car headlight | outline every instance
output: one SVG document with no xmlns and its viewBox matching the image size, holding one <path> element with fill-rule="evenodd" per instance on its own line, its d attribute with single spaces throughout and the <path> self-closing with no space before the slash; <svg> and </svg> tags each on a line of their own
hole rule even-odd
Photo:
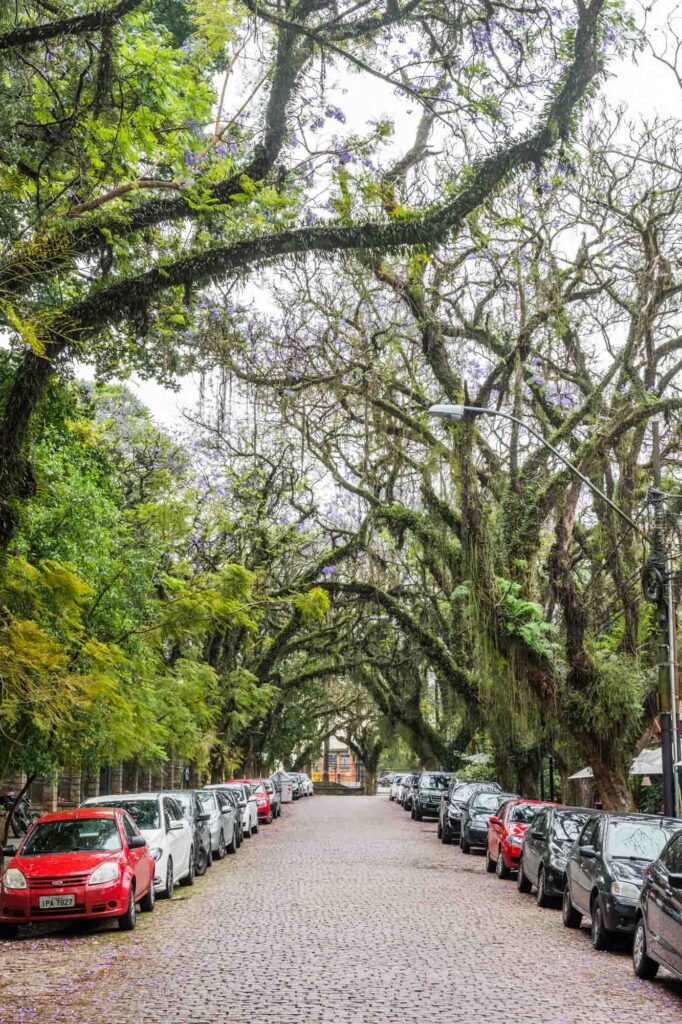
<svg viewBox="0 0 682 1024">
<path fill-rule="evenodd" d="M 96 885 L 108 883 L 116 880 L 119 876 L 119 865 L 114 862 L 105 862 L 95 869 L 90 876 L 88 883 L 90 885 Z"/>
<path fill-rule="evenodd" d="M 23 872 L 16 868 L 9 868 L 5 873 L 3 879 L 5 889 L 18 890 L 27 889 L 27 882 Z"/>
<path fill-rule="evenodd" d="M 611 894 L 626 899 L 637 900 L 639 899 L 640 891 L 639 887 L 635 884 L 631 882 L 614 881 L 611 886 Z"/>
<path fill-rule="evenodd" d="M 155 847 L 151 849 L 151 853 L 155 862 L 157 862 L 161 859 L 163 852 L 160 847 Z"/>
<path fill-rule="evenodd" d="M 509 845 L 514 846 L 520 847 L 523 842 L 523 837 L 511 835 L 507 837 L 507 841 Z"/>
</svg>

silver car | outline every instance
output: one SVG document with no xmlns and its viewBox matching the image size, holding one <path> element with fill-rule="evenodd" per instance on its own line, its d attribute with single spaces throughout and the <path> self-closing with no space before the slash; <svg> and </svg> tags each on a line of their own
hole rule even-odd
<svg viewBox="0 0 682 1024">
<path fill-rule="evenodd" d="M 204 812 L 210 814 L 209 825 L 213 855 L 216 860 L 222 859 L 226 853 L 232 854 L 236 852 L 238 843 L 238 826 L 236 809 L 229 799 L 219 790 L 204 790 L 198 793 Z"/>
<path fill-rule="evenodd" d="M 242 816 L 242 833 L 245 838 L 250 837 L 253 833 L 257 833 L 259 829 L 258 816 L 258 807 L 255 795 L 252 791 L 253 787 L 241 782 L 225 782 L 205 786 L 204 790 L 226 790 L 231 791 L 237 795 L 238 803 Z"/>
</svg>

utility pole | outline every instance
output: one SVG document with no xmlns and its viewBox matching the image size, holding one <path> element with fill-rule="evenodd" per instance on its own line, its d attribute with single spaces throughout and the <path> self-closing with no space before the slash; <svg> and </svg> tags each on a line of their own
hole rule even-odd
<svg viewBox="0 0 682 1024">
<path fill-rule="evenodd" d="M 677 807 L 674 762 L 676 745 L 673 728 L 674 718 L 674 704 L 673 697 L 676 677 L 674 633 L 675 602 L 673 581 L 669 575 L 671 558 L 668 553 L 665 502 L 666 496 L 660 487 L 661 481 L 659 424 L 655 419 L 652 424 L 653 440 L 653 486 L 649 491 L 648 497 L 654 513 L 654 529 L 649 559 L 643 570 L 643 585 L 645 597 L 656 605 L 658 688 L 659 714 L 661 738 L 663 793 L 664 815 L 676 816 Z"/>
</svg>

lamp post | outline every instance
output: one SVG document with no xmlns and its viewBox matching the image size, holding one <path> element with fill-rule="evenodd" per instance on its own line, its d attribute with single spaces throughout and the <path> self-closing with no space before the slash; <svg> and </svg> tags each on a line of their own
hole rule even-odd
<svg viewBox="0 0 682 1024">
<path fill-rule="evenodd" d="M 645 596 L 657 605 L 660 643 L 658 656 L 659 680 L 659 716 L 661 724 L 661 733 L 664 811 L 667 816 L 676 815 L 677 795 L 674 764 L 678 750 L 678 738 L 674 735 L 676 667 L 674 663 L 676 645 L 675 641 L 674 590 L 663 543 L 661 500 L 663 496 L 659 490 L 653 490 L 651 498 L 656 514 L 656 518 L 651 558 L 644 568 L 643 581 Z M 642 537 L 649 539 L 644 531 L 599 488 L 541 434 L 518 417 L 506 411 L 482 407 L 450 404 L 437 404 L 429 407 L 429 415 L 452 422 L 472 420 L 481 416 L 500 416 L 520 426 L 545 447 L 626 523 Z M 654 435 L 657 449 L 657 429 Z"/>
</svg>

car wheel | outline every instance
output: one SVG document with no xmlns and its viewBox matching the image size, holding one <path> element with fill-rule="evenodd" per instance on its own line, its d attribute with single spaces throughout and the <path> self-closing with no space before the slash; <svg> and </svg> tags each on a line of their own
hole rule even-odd
<svg viewBox="0 0 682 1024">
<path fill-rule="evenodd" d="M 180 884 L 186 887 L 190 887 L 194 885 L 195 877 L 195 865 L 194 850 L 192 846 L 190 851 L 189 866 L 188 874 L 181 880 Z"/>
<path fill-rule="evenodd" d="M 443 825 L 441 831 L 441 842 L 444 844 L 452 844 L 452 835 L 451 831 L 447 825 Z"/>
<path fill-rule="evenodd" d="M 134 930 L 136 923 L 136 904 L 134 887 L 131 885 L 129 892 L 127 911 L 118 917 L 118 922 L 120 930 L 125 931 L 130 931 Z"/>
<path fill-rule="evenodd" d="M 539 907 L 544 908 L 551 906 L 552 901 L 551 897 L 547 895 L 545 888 L 545 874 L 544 867 L 541 867 L 539 871 L 536 895 L 536 902 Z"/>
<path fill-rule="evenodd" d="M 212 843 L 210 839 L 210 834 L 209 839 L 207 851 L 207 867 L 212 867 L 213 861 L 213 854 Z"/>
<path fill-rule="evenodd" d="M 239 844 L 237 832 L 236 828 L 233 828 L 232 836 L 229 844 L 225 845 L 224 835 L 221 832 L 221 837 L 224 849 L 227 853 L 231 854 L 235 854 L 237 850 Z"/>
<path fill-rule="evenodd" d="M 166 882 L 163 894 L 164 898 L 171 899 L 174 891 L 174 879 L 172 858 L 169 857 L 167 863 Z"/>
<path fill-rule="evenodd" d="M 153 912 L 156 901 L 156 896 L 153 883 L 153 877 L 150 886 L 147 892 L 140 900 L 140 910 L 143 912 Z"/>
<path fill-rule="evenodd" d="M 562 920 L 565 927 L 575 929 L 580 927 L 582 920 L 582 915 L 572 904 L 568 882 L 566 882 L 563 895 L 562 904 Z"/>
<path fill-rule="evenodd" d="M 594 949 L 598 951 L 604 951 L 610 949 L 612 945 L 612 935 L 607 929 L 605 925 L 602 908 L 598 896 L 593 900 L 591 927 L 590 933 L 591 937 L 591 943 Z"/>
<path fill-rule="evenodd" d="M 18 925 L 14 924 L 0 924 L 0 940 L 10 941 L 16 939 L 18 932 Z"/>
<path fill-rule="evenodd" d="M 531 893 L 532 885 L 525 873 L 523 865 L 523 859 L 521 859 L 519 865 L 517 876 L 517 890 L 521 893 Z"/>
<path fill-rule="evenodd" d="M 660 965 L 647 954 L 646 930 L 643 918 L 641 916 L 637 922 L 634 935 L 632 956 L 634 973 L 639 978 L 645 980 L 653 980 L 656 976 Z"/>
<path fill-rule="evenodd" d="M 243 838 L 250 838 L 252 833 L 251 825 L 249 823 L 249 825 L 248 829 L 244 829 L 243 832 Z"/>
<path fill-rule="evenodd" d="M 439 817 L 437 828 L 437 835 L 438 839 L 442 839 L 442 827 L 441 822 Z"/>
<path fill-rule="evenodd" d="M 496 869 L 496 862 L 491 857 L 489 848 L 486 849 L 485 865 L 485 869 L 487 873 L 494 873 Z"/>
<path fill-rule="evenodd" d="M 203 846 L 200 846 L 194 862 L 195 874 L 198 878 L 204 875 L 208 866 L 208 861 L 207 854 Z"/>
<path fill-rule="evenodd" d="M 414 814 L 414 816 L 415 820 L 419 821 L 423 821 L 423 815 L 421 811 L 421 809 L 415 809 Z"/>
<path fill-rule="evenodd" d="M 471 850 L 471 844 L 465 839 L 463 833 L 460 837 L 460 849 L 463 854 L 470 854 Z"/>
<path fill-rule="evenodd" d="M 265 823 L 269 825 L 270 824 L 272 823 L 273 819 L 273 817 L 272 812 L 269 812 L 267 818 L 265 819 Z"/>
<path fill-rule="evenodd" d="M 260 825 L 258 821 L 256 821 L 256 822 L 252 827 L 252 833 L 257 834 L 259 830 Z"/>
<path fill-rule="evenodd" d="M 225 857 L 227 850 L 226 848 L 225 837 L 223 829 L 221 828 L 219 836 L 218 847 L 214 854 L 214 858 L 219 861 Z M 234 837 L 234 829 L 233 831 L 233 839 Z"/>
<path fill-rule="evenodd" d="M 499 850 L 495 871 L 498 878 L 504 880 L 510 878 L 511 873 L 504 860 L 504 857 L 501 849 Z"/>
</svg>

